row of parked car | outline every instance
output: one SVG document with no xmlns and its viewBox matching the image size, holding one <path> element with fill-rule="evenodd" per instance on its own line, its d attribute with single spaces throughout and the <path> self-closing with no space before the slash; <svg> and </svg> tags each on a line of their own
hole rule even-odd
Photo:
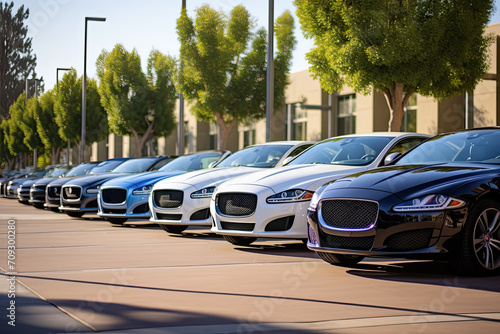
<svg viewBox="0 0 500 334">
<path fill-rule="evenodd" d="M 390 256 L 423 259 L 441 259 L 449 261 L 462 273 L 480 275 L 499 274 L 500 267 L 500 128 L 482 128 L 438 135 L 434 137 L 413 133 L 375 133 L 334 137 L 316 143 L 300 141 L 276 142 L 250 146 L 234 153 L 209 151 L 178 157 L 155 157 L 136 159 L 111 159 L 103 162 L 78 165 L 60 178 L 48 177 L 25 182 L 17 187 L 18 200 L 64 212 L 73 217 L 79 217 L 93 211 L 113 224 L 122 224 L 131 218 L 147 218 L 169 233 L 180 233 L 190 226 L 208 226 L 227 241 L 236 245 L 249 245 L 258 238 L 289 239 L 302 240 L 325 261 L 337 265 L 352 266 L 367 256 Z M 6 193 L 13 197 L 12 185 Z M 29 186 L 29 199 L 25 193 Z"/>
</svg>

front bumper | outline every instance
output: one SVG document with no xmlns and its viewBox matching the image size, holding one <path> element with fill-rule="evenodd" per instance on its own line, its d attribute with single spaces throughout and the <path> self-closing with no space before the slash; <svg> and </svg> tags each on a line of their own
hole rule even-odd
<svg viewBox="0 0 500 334">
<path fill-rule="evenodd" d="M 150 213 L 148 203 L 149 195 L 146 194 L 142 195 L 133 195 L 133 189 L 129 188 L 111 187 L 103 187 L 97 196 L 98 208 L 98 215 L 102 217 L 123 218 L 150 218 Z M 101 192 L 107 189 L 115 189 L 120 190 L 126 193 L 124 201 L 119 203 L 108 203 L 103 200 L 103 196 L 101 196 Z"/>
<path fill-rule="evenodd" d="M 420 259 L 433 258 L 447 254 L 453 243 L 452 239 L 461 229 L 467 215 L 467 207 L 455 210 L 441 211 L 394 213 L 390 209 L 398 200 L 393 199 L 394 195 L 379 196 L 377 202 L 379 206 L 378 216 L 374 225 L 364 230 L 354 230 L 344 229 L 340 230 L 328 225 L 320 218 L 319 205 L 317 210 L 308 213 L 308 248 L 314 251 L 341 254 L 372 256 L 403 257 Z M 368 196 L 372 199 L 378 196 Z"/>
<path fill-rule="evenodd" d="M 150 221 L 154 223 L 165 225 L 207 226 L 211 226 L 212 222 L 209 211 L 210 203 L 210 198 L 201 198 L 195 199 L 191 198 L 191 194 L 199 189 L 191 185 L 171 183 L 169 185 L 169 189 L 154 189 L 150 197 L 149 195 L 149 207 L 151 211 L 151 216 Z M 181 191 L 183 192 L 183 199 L 181 205 L 177 207 L 171 208 L 160 207 L 159 204 L 154 202 L 154 191 L 168 190 Z"/>
<path fill-rule="evenodd" d="M 245 185 L 244 190 L 238 190 L 235 185 L 233 188 L 226 187 L 217 192 L 216 196 L 223 194 L 245 193 L 252 194 L 257 196 L 257 203 L 255 211 L 251 215 L 243 216 L 231 216 L 222 214 L 217 206 L 217 198 L 211 201 L 210 205 L 211 213 L 214 219 L 214 223 L 211 230 L 217 234 L 224 235 L 256 237 L 271 238 L 296 239 L 307 239 L 307 218 L 306 213 L 310 201 L 300 201 L 289 203 L 276 203 L 270 204 L 266 202 L 267 198 L 276 194 L 273 190 L 267 187 L 255 185 Z"/>
<path fill-rule="evenodd" d="M 59 210 L 63 212 L 98 212 L 97 197 L 97 193 L 87 193 L 86 190 L 88 188 L 83 188 L 79 186 L 69 185 L 68 186 L 64 185 L 61 191 L 61 199 L 60 203 Z M 71 187 L 76 188 L 80 188 L 79 195 L 72 198 L 65 198 L 64 194 L 65 188 L 69 188 Z"/>
</svg>

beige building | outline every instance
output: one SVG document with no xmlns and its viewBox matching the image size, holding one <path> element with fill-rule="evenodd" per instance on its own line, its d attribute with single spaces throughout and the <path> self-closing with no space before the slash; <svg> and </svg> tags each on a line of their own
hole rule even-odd
<svg viewBox="0 0 500 334">
<path fill-rule="evenodd" d="M 333 95 L 329 95 L 321 89 L 319 81 L 312 78 L 307 70 L 290 74 L 290 84 L 286 89 L 285 106 L 271 116 L 270 127 L 271 131 L 270 136 L 271 140 L 319 140 L 334 136 L 352 133 L 364 133 L 376 131 L 384 131 L 388 129 L 389 111 L 384 95 L 378 91 L 367 95 L 358 94 L 348 87 Z M 434 134 L 466 128 L 500 125 L 499 77 L 497 77 L 498 58 L 497 56 L 500 38 L 500 23 L 487 27 L 487 33 L 491 33 L 496 38 L 490 49 L 490 67 L 487 75 L 478 85 L 472 94 L 463 94 L 439 101 L 418 95 L 413 96 L 408 103 L 402 127 L 402 131 L 407 131 Z M 189 112 L 189 104 L 185 101 L 184 112 L 184 154 L 216 148 L 217 138 L 217 126 L 199 121 Z M 107 141 L 94 144 L 88 154 L 92 160 L 103 160 L 107 158 L 135 156 L 135 147 L 129 137 L 121 137 L 111 134 Z M 266 136 L 266 119 L 250 125 L 240 125 L 230 133 L 228 148 L 233 152 L 246 146 L 265 142 Z M 157 138 L 146 144 L 144 155 L 175 155 L 178 151 L 177 129 L 168 138 Z M 179 105 L 175 113 L 179 115 Z"/>
</svg>

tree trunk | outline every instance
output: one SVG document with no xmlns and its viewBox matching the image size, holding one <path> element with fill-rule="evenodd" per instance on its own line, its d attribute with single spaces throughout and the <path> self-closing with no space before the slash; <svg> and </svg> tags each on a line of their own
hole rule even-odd
<svg viewBox="0 0 500 334">
<path fill-rule="evenodd" d="M 16 160 L 15 156 L 14 158 L 8 159 L 7 160 L 7 169 L 9 170 L 13 170 L 15 166 Z"/>
<path fill-rule="evenodd" d="M 143 156 L 142 154 L 142 150 L 144 145 L 146 141 L 150 139 L 154 133 L 154 129 L 153 128 L 154 124 L 154 120 L 153 122 L 149 123 L 147 128 L 146 131 L 143 136 L 139 136 L 135 129 L 131 128 L 129 129 L 133 136 L 135 140 L 136 146 L 136 155 L 135 153 L 136 158 L 139 158 Z"/>
<path fill-rule="evenodd" d="M 235 116 L 231 121 L 229 125 L 227 125 L 224 121 L 222 116 L 220 113 L 216 113 L 216 121 L 219 128 L 219 133 L 220 135 L 218 139 L 218 145 L 217 150 L 222 151 L 226 150 L 227 143 L 229 134 L 230 134 L 231 130 L 235 127 L 238 122 L 238 120 Z"/>
<path fill-rule="evenodd" d="M 388 126 L 388 131 L 392 131 L 397 132 L 401 131 L 401 126 L 405 111 L 404 110 L 409 99 L 413 92 L 408 92 L 404 94 L 404 83 L 396 83 L 394 88 L 391 88 L 384 91 L 384 94 L 390 110 L 390 118 Z"/>
<path fill-rule="evenodd" d="M 52 147 L 51 152 L 51 164 L 53 164 L 54 165 L 59 163 L 59 158 L 61 149 L 59 146 L 58 148 Z M 68 158 L 69 160 L 69 155 Z"/>
</svg>

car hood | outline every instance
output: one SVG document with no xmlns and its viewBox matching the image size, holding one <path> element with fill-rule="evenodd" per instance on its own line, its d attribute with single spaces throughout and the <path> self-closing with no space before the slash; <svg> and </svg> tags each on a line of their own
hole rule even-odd
<svg viewBox="0 0 500 334">
<path fill-rule="evenodd" d="M 51 186 L 60 186 L 71 180 L 72 180 L 77 177 L 84 177 L 82 176 L 77 176 L 73 177 L 66 177 L 54 179 L 53 181 L 48 184 Z"/>
<path fill-rule="evenodd" d="M 445 185 L 450 188 L 454 188 L 467 181 L 476 179 L 493 172 L 497 174 L 500 172 L 500 166 L 496 165 L 452 163 L 442 163 L 444 164 L 422 165 L 405 165 L 384 167 L 355 174 L 350 175 L 330 185 L 327 189 L 341 188 L 364 189 L 372 189 L 394 194 L 402 200 L 407 200 L 422 193 L 427 193 L 435 189 L 441 188 Z"/>
<path fill-rule="evenodd" d="M 119 186 L 124 187 L 132 186 L 135 187 L 140 187 L 156 183 L 161 180 L 179 175 L 186 173 L 186 171 L 176 170 L 174 171 L 157 171 L 145 173 L 129 175 L 118 179 L 114 179 L 107 181 L 104 186 L 109 187 Z"/>
<path fill-rule="evenodd" d="M 36 179 L 34 183 L 37 186 L 44 186 L 48 185 L 48 184 L 56 179 L 56 178 L 47 177 L 45 178 Z"/>
<path fill-rule="evenodd" d="M 194 171 L 173 177 L 163 181 L 158 182 L 155 186 L 155 188 L 162 188 L 167 187 L 171 182 L 182 183 L 194 186 L 199 189 L 210 186 L 217 186 L 221 183 L 231 178 L 254 172 L 261 171 L 261 168 L 239 166 L 241 167 L 224 167 Z"/>
<path fill-rule="evenodd" d="M 319 187 L 327 182 L 331 181 L 349 174 L 366 170 L 367 166 L 358 167 L 341 165 L 315 164 L 307 165 L 286 166 L 270 170 L 262 171 L 238 177 L 226 182 L 223 186 L 235 186 L 252 184 L 271 188 L 276 193 L 287 190 L 294 189 L 302 189 L 315 191 Z"/>
<path fill-rule="evenodd" d="M 40 179 L 30 179 L 26 180 L 22 185 L 24 189 L 24 187 L 29 187 L 38 181 Z"/>
<path fill-rule="evenodd" d="M 82 186 L 94 185 L 101 184 L 109 180 L 117 178 L 132 175 L 129 173 L 109 173 L 105 174 L 99 174 L 74 178 L 67 182 L 66 185 Z"/>
</svg>

